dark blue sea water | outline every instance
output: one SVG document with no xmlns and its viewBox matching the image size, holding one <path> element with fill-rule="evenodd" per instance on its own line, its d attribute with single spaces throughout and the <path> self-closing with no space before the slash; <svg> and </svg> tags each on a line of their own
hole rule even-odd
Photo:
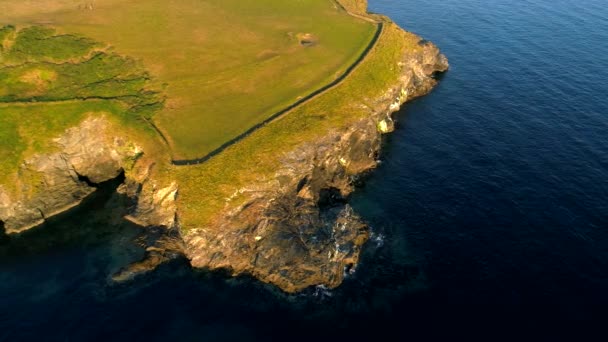
<svg viewBox="0 0 608 342">
<path fill-rule="evenodd" d="M 174 341 L 371 340 L 459 340 L 466 335 L 492 341 L 514 336 L 514 340 L 606 340 L 608 333 L 608 3 L 604 0 L 369 0 L 372 10 L 390 15 L 396 22 L 436 43 L 449 58 L 452 67 L 432 94 L 409 105 L 398 115 L 399 129 L 387 139 L 382 164 L 351 203 L 375 229 L 356 274 L 335 291 L 311 291 L 298 296 L 287 296 L 247 278 L 231 279 L 219 274 L 194 272 L 180 259 L 126 285 L 112 285 L 107 277 L 128 260 L 135 260 L 141 253 L 131 242 L 139 228 L 114 221 L 109 213 L 89 217 L 91 207 L 59 219 L 44 230 L 0 244 L 0 340 L 99 341 Z M 98 210 L 108 195 L 102 195 L 88 205 Z"/>
</svg>

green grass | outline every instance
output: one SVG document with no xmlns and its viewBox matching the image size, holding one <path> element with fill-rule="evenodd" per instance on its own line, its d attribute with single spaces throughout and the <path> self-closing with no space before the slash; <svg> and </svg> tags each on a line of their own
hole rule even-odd
<svg viewBox="0 0 608 342">
<path fill-rule="evenodd" d="M 45 21 L 66 33 L 79 33 L 114 46 L 118 52 L 141 60 L 157 81 L 159 87 L 163 85 L 168 98 L 166 107 L 153 118 L 156 123 L 169 139 L 175 159 L 188 159 L 201 157 L 292 103 L 329 83 L 342 73 L 359 57 L 374 35 L 376 27 L 371 23 L 350 16 L 329 0 L 286 1 L 282 0 L 183 0 L 177 1 L 155 0 L 109 0 L 96 3 L 94 10 L 79 9 L 75 1 L 39 0 L 35 9 L 29 1 L 20 5 L 11 0 L 0 0 L 0 23 L 4 21 L 19 25 L 25 25 Z M 309 32 L 318 43 L 310 47 L 301 46 L 297 36 Z"/>
<path fill-rule="evenodd" d="M 94 48 L 99 46 L 99 44 L 90 39 L 71 35 L 57 35 L 55 30 L 48 27 L 36 26 L 32 26 L 23 29 L 19 33 L 11 47 L 9 52 L 5 53 L 4 57 L 5 61 L 13 61 L 18 63 L 25 61 L 63 61 L 84 56 Z"/>
<path fill-rule="evenodd" d="M 58 137 L 68 128 L 76 125 L 87 116 L 104 114 L 122 126 L 135 127 L 142 131 L 152 131 L 145 119 L 152 117 L 153 113 L 162 107 L 162 96 L 147 85 L 149 77 L 141 65 L 132 59 L 107 51 L 92 51 L 101 44 L 74 35 L 57 35 L 53 29 L 34 26 L 23 29 L 13 34 L 10 27 L 0 28 L 0 32 L 11 32 L 13 42 L 0 52 L 0 148 L 0 184 L 11 184 L 10 180 L 17 174 L 19 165 L 30 155 L 52 151 L 54 147 L 52 139 Z"/>
<path fill-rule="evenodd" d="M 304 142 L 315 141 L 326 136 L 329 131 L 347 127 L 358 119 L 369 116 L 369 111 L 363 107 L 375 99 L 381 97 L 388 88 L 398 83 L 399 71 L 398 61 L 407 53 L 414 52 L 422 48 L 418 45 L 419 38 L 412 34 L 403 32 L 396 25 L 387 23 L 376 45 L 363 62 L 341 83 L 331 90 L 298 107 L 282 118 L 269 124 L 205 163 L 175 170 L 180 184 L 185 185 L 180 187 L 180 219 L 183 231 L 203 227 L 212 229 L 214 219 L 227 207 L 226 199 L 232 196 L 239 189 L 273 177 L 278 169 L 285 154 Z M 238 203 L 244 195 L 240 195 L 230 201 L 232 206 Z"/>
<path fill-rule="evenodd" d="M 6 25 L 8 26 L 4 26 L 0 27 L 0 51 L 4 50 L 4 43 L 5 39 L 9 39 L 11 35 L 15 32 L 15 28 L 14 26 Z"/>
<path fill-rule="evenodd" d="M 53 147 L 52 137 L 57 137 L 68 127 L 77 125 L 86 114 L 93 113 L 120 113 L 124 114 L 126 111 L 123 105 L 115 101 L 100 101 L 82 102 L 70 102 L 50 104 L 44 103 L 35 103 L 23 106 L 0 106 L 0 139 L 3 143 L 0 149 L 0 158 L 3 170 L 15 170 L 19 163 L 23 161 L 23 155 L 26 150 L 32 153 L 52 151 Z M 6 176 L 9 172 L 1 174 Z"/>
<path fill-rule="evenodd" d="M 61 34 L 82 34 L 115 46 L 111 51 L 89 40 L 83 39 L 73 47 L 62 45 L 67 49 L 50 49 L 51 59 L 30 50 L 27 57 L 9 52 L 18 41 L 10 29 L 0 30 L 0 37 L 4 36 L 2 53 L 7 69 L 0 68 L 0 101 L 8 102 L 0 105 L 0 140 L 10 142 L 0 147 L 0 168 L 10 164 L 9 171 L 31 153 L 48 149 L 48 139 L 92 113 L 107 113 L 121 121 L 124 127 L 146 127 L 141 120 L 152 117 L 168 138 L 175 158 L 193 158 L 200 157 L 287 105 L 329 83 L 344 72 L 361 54 L 375 33 L 375 24 L 345 14 L 329 0 L 186 0 L 176 1 L 154 0 L 106 0 L 92 10 L 79 9 L 72 0 L 38 0 L 36 8 L 26 6 L 32 3 L 0 0 L 0 21 L 23 27 L 48 20 Z M 274 177 L 284 153 L 304 142 L 323 138 L 330 131 L 346 127 L 369 113 L 364 107 L 399 81 L 399 62 L 404 54 L 421 48 L 415 35 L 403 32 L 389 21 L 373 49 L 358 67 L 341 83 L 298 107 L 280 119 L 270 123 L 203 164 L 186 167 L 171 167 L 161 162 L 162 174 L 154 175 L 162 182 L 166 176 L 180 184 L 179 215 L 184 230 L 200 227 L 209 227 L 227 205 L 226 199 L 242 187 Z M 302 47 L 297 39 L 305 33 L 311 33 L 317 44 L 311 47 Z M 344 3 L 349 10 L 361 13 L 361 3 L 350 0 Z M 162 89 L 166 97 L 164 108 L 157 89 Z M 58 64 L 56 59 L 70 59 L 72 65 Z M 28 62 L 24 66 L 14 62 L 19 58 Z M 0 184 L 6 183 L 7 175 L 2 175 Z M 244 199 L 238 195 L 230 205 Z M 72 100 L 83 97 L 91 97 L 88 101 Z M 31 101 L 60 101 L 55 104 Z M 134 56 L 138 63 L 124 55 Z"/>
</svg>

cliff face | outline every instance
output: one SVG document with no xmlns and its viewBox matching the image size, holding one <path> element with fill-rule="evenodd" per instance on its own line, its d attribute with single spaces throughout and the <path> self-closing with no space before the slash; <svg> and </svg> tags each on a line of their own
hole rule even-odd
<svg viewBox="0 0 608 342">
<path fill-rule="evenodd" d="M 147 225 L 173 225 L 175 216 L 174 200 L 176 189 L 175 183 L 163 189 L 149 179 L 148 175 L 153 164 L 144 160 L 139 161 L 144 152 L 137 144 L 120 136 L 103 116 L 84 120 L 79 126 L 69 129 L 61 136 L 54 140 L 56 152 L 47 154 L 37 154 L 26 160 L 20 168 L 15 191 L 10 192 L 0 184 L 0 219 L 7 234 L 20 233 L 41 224 L 48 218 L 77 205 L 95 190 L 96 184 L 118 177 L 121 173 L 126 172 L 127 180 L 125 185 L 121 187 L 125 193 L 137 200 L 138 204 L 133 216 Z"/>
<path fill-rule="evenodd" d="M 376 167 L 381 145 L 381 134 L 393 131 L 394 125 L 391 116 L 405 102 L 429 92 L 436 83 L 434 74 L 448 69 L 447 60 L 433 44 L 421 40 L 422 51 L 405 55 L 400 63 L 401 75 L 398 83 L 389 88 L 381 98 L 375 100 L 369 110 L 369 116 L 342 130 L 333 131 L 320 141 L 306 142 L 293 151 L 286 153 L 281 167 L 273 180 L 251 185 L 238 191 L 242 194 L 248 194 L 248 200 L 236 207 L 228 205 L 212 232 L 204 229 L 193 229 L 184 237 L 186 254 L 194 267 L 229 270 L 234 274 L 246 273 L 273 284 L 288 292 L 295 292 L 310 286 L 322 284 L 331 288 L 339 285 L 347 272 L 352 272 L 358 260 L 361 248 L 368 238 L 368 228 L 346 202 L 361 176 Z"/>
<path fill-rule="evenodd" d="M 122 165 L 123 160 L 134 157 L 138 152 L 137 146 L 128 144 L 119 138 L 111 139 L 102 134 L 107 128 L 104 119 L 92 119 L 84 122 L 78 127 L 70 129 L 62 136 L 55 140 L 58 152 L 44 155 L 36 155 L 25 161 L 20 168 L 16 191 L 11 194 L 0 186 L 0 220 L 4 221 L 6 232 L 10 234 L 24 231 L 42 223 L 46 218 L 79 204 L 83 199 L 94 191 L 93 183 L 99 183 L 117 177 L 122 171 Z"/>
<path fill-rule="evenodd" d="M 137 274 L 151 269 L 172 256 L 177 251 L 186 255 L 194 267 L 210 269 L 225 269 L 235 274 L 250 274 L 265 282 L 274 284 L 288 292 L 295 292 L 314 285 L 324 285 L 331 288 L 338 286 L 349 272 L 354 271 L 363 245 L 369 238 L 369 229 L 348 204 L 348 198 L 365 174 L 376 167 L 380 152 L 382 134 L 391 132 L 395 128 L 391 116 L 405 102 L 429 92 L 436 84 L 435 73 L 448 70 L 447 60 L 432 43 L 420 40 L 418 48 L 406 53 L 394 64 L 400 76 L 379 98 L 364 100 L 369 115 L 328 132 L 321 140 L 303 142 L 296 148 L 283 154 L 281 165 L 271 179 L 253 183 L 237 191 L 239 200 L 227 199 L 225 209 L 217 215 L 212 229 L 191 229 L 182 237 L 175 228 L 179 225 L 176 198 L 179 185 L 169 180 L 158 181 L 155 176 L 156 161 L 103 117 L 91 117 L 56 139 L 56 152 L 32 156 L 21 165 L 15 190 L 9 191 L 0 185 L 0 224 L 8 234 L 16 234 L 43 223 L 45 219 L 78 204 L 95 189 L 96 184 L 125 174 L 125 182 L 117 191 L 132 199 L 134 204 L 128 219 L 149 228 L 150 234 L 158 237 L 149 241 L 146 259 L 124 269 L 113 277 L 116 281 L 128 280 Z"/>
</svg>

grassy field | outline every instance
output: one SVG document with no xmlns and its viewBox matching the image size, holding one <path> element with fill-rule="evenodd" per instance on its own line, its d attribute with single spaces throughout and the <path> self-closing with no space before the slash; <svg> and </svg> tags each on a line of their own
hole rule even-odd
<svg viewBox="0 0 608 342">
<path fill-rule="evenodd" d="M 88 115 L 105 115 L 121 126 L 135 128 L 150 135 L 156 133 L 146 121 L 162 107 L 163 97 L 149 85 L 149 76 L 140 64 L 133 59 L 119 55 L 109 50 L 103 45 L 87 38 L 71 35 L 59 35 L 53 29 L 37 26 L 32 26 L 19 30 L 12 26 L 0 27 L 1 48 L 0 53 L 0 148 L 0 184 L 10 185 L 19 165 L 31 154 L 51 151 L 53 147 L 52 139 L 62 134 L 66 128 L 75 126 Z"/>
<path fill-rule="evenodd" d="M 175 159 L 190 159 L 202 157 L 298 99 L 329 83 L 343 73 L 362 53 L 373 37 L 376 27 L 371 23 L 350 16 L 331 0 L 286 1 L 280 0 L 107 0 L 87 1 L 65 0 L 26 0 L 22 1 L 0 0 L 0 21 L 19 25 L 42 24 L 52 25 L 62 32 L 77 33 L 114 46 L 118 52 L 141 60 L 168 97 L 165 108 L 154 116 L 153 120 L 168 139 Z"/>
<path fill-rule="evenodd" d="M 0 141 L 0 167 L 11 171 L 29 153 L 48 150 L 48 136 L 55 136 L 88 115 L 107 114 L 125 127 L 135 127 L 150 136 L 155 134 L 145 119 L 152 119 L 169 140 L 174 158 L 185 159 L 201 157 L 281 109 L 334 80 L 359 58 L 374 36 L 377 27 L 372 23 L 349 15 L 329 0 L 280 1 L 276 0 L 183 0 L 179 1 L 143 0 L 99 0 L 94 2 L 75 0 L 0 0 L 0 23 L 9 22 L 20 28 L 41 24 L 56 28 L 58 33 L 38 27 L 22 29 L 19 35 L 11 26 L 0 30 Z M 399 61 L 406 52 L 421 49 L 417 37 L 386 21 L 381 35 L 365 59 L 338 85 L 290 111 L 287 115 L 266 125 L 203 164 L 184 167 L 163 165 L 163 176 L 180 184 L 179 213 L 183 230 L 212 226 L 215 218 L 227 205 L 227 197 L 235 205 L 241 198 L 236 190 L 261 180 L 274 177 L 282 155 L 303 142 L 323 138 L 329 130 L 339 129 L 368 114 L 367 100 L 377 98 L 398 81 Z M 362 12 L 362 2 L 348 0 L 344 4 L 349 11 Z M 8 172 L 0 176 L 0 184 L 6 183 Z M 33 48 L 30 44 L 32 39 L 37 41 Z"/>
<path fill-rule="evenodd" d="M 369 102 L 382 96 L 390 86 L 396 85 L 400 76 L 398 63 L 406 53 L 413 53 L 422 49 L 417 36 L 403 31 L 394 24 L 387 23 L 377 43 L 363 62 L 342 82 L 337 86 L 295 109 L 287 115 L 278 120 L 272 122 L 203 164 L 177 168 L 173 173 L 178 176 L 179 183 L 188 185 L 180 188 L 180 220 L 183 232 L 193 228 L 206 228 L 213 229 L 213 222 L 227 205 L 237 205 L 246 195 L 239 194 L 238 190 L 268 179 L 272 179 L 281 165 L 281 160 L 285 154 L 304 142 L 315 141 L 324 137 L 332 130 L 345 128 L 358 119 L 369 116 Z"/>
</svg>

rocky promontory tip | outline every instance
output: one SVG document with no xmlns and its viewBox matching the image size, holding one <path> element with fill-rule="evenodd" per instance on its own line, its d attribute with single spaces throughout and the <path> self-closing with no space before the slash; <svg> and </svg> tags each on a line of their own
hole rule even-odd
<svg viewBox="0 0 608 342">
<path fill-rule="evenodd" d="M 323 140 L 303 143 L 293 151 L 286 151 L 281 167 L 273 179 L 253 184 L 239 192 L 252 195 L 240 205 L 222 213 L 213 230 L 194 229 L 185 234 L 186 253 L 193 266 L 208 269 L 227 269 L 236 275 L 246 273 L 278 286 L 286 292 L 297 292 L 311 286 L 322 285 L 333 288 L 341 284 L 345 276 L 355 270 L 362 247 L 369 238 L 369 228 L 348 204 L 348 199 L 361 177 L 377 166 L 381 148 L 382 135 L 395 129 L 391 115 L 406 101 L 427 94 L 436 84 L 435 74 L 449 69 L 447 58 L 431 43 L 420 40 L 423 49 L 418 52 L 406 55 L 397 63 L 400 67 L 399 82 L 387 88 L 383 96 L 373 100 L 368 117 L 352 123 L 347 129 L 330 132 Z"/>
</svg>

